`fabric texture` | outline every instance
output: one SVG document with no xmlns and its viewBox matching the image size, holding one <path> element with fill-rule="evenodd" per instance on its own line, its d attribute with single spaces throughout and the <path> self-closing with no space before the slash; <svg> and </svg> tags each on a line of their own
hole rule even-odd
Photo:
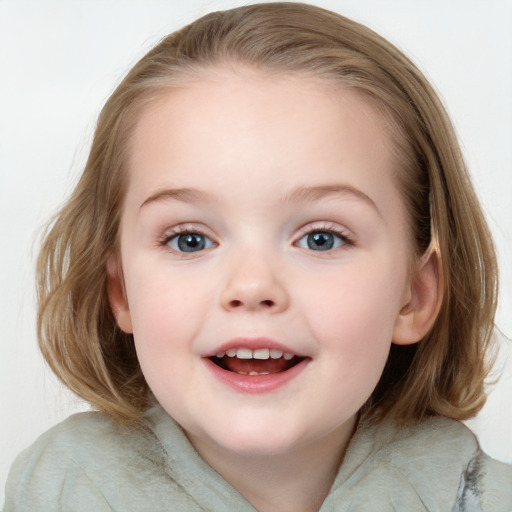
<svg viewBox="0 0 512 512">
<path fill-rule="evenodd" d="M 73 415 L 41 436 L 30 448 L 20 454 L 13 465 L 6 486 L 5 512 L 102 512 L 161 511 L 184 512 L 208 511 L 213 512 L 255 512 L 254 508 L 198 455 L 180 428 L 158 405 L 147 413 L 147 431 L 121 430 L 101 413 L 90 412 Z M 473 434 L 461 423 L 442 418 L 433 418 L 413 427 L 399 428 L 388 420 L 373 426 L 360 426 L 351 442 L 330 493 L 319 512 L 386 512 L 390 511 L 419 512 L 512 512 L 512 467 L 490 458 L 481 451 Z"/>
</svg>

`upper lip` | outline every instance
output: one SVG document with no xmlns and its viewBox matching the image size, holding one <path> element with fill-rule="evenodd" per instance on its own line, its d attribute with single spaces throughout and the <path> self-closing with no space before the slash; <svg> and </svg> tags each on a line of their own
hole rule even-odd
<svg viewBox="0 0 512 512">
<path fill-rule="evenodd" d="M 299 357 L 307 357 L 304 355 L 300 354 L 295 350 L 284 344 L 276 341 L 270 338 L 262 337 L 236 337 L 218 346 L 214 349 L 203 354 L 202 356 L 207 358 L 216 356 L 218 353 L 226 352 L 231 349 L 247 349 L 251 350 L 266 349 L 282 351 L 284 353 L 289 353 Z"/>
</svg>

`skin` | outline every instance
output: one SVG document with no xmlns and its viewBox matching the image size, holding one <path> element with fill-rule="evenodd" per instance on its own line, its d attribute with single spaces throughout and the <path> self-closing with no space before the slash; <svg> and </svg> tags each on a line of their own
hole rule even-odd
<svg viewBox="0 0 512 512">
<path fill-rule="evenodd" d="M 328 492 L 356 425 L 358 411 L 371 394 L 380 377 L 392 342 L 406 344 L 418 341 L 434 321 L 438 299 L 438 281 L 432 254 L 412 264 L 406 211 L 396 183 L 392 146 L 380 117 L 357 93 L 313 78 L 265 75 L 254 71 L 218 69 L 161 96 L 143 112 L 135 130 L 128 172 L 129 180 L 121 221 L 120 257 L 109 258 L 110 300 L 120 328 L 134 335 L 138 357 L 147 382 L 160 404 L 184 429 L 199 454 L 259 510 L 318 510 Z M 270 337 L 306 358 L 303 370 L 286 384 L 266 393 L 248 393 L 228 387 L 209 370 L 204 357 L 228 341 L 237 338 Z M 195 252 L 179 253 L 179 233 L 200 232 L 207 248 Z M 333 234 L 334 249 L 321 251 L 308 245 L 308 233 Z M 176 193 L 181 189 L 193 189 L 193 194 Z"/>
</svg>

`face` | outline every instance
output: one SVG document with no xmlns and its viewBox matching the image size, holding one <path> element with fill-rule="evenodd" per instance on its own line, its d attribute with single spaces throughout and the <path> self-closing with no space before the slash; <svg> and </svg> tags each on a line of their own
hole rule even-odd
<svg viewBox="0 0 512 512">
<path fill-rule="evenodd" d="M 375 388 L 410 298 L 408 222 L 396 181 L 391 144 L 379 115 L 357 93 L 309 78 L 264 76 L 250 71 L 236 74 L 221 70 L 165 94 L 144 111 L 135 130 L 129 165 L 129 181 L 122 214 L 120 256 L 126 301 L 112 292 L 111 301 L 121 329 L 133 333 L 141 368 L 154 395 L 167 412 L 181 424 L 201 454 L 213 450 L 239 454 L 284 454 L 310 446 L 347 440 L 359 410 Z"/>
</svg>

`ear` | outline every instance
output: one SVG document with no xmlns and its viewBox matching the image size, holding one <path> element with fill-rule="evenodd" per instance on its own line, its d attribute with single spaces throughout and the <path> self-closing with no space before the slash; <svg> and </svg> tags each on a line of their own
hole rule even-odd
<svg viewBox="0 0 512 512">
<path fill-rule="evenodd" d="M 121 330 L 128 334 L 133 333 L 132 323 L 128 303 L 126 297 L 120 264 L 118 258 L 113 253 L 108 256 L 106 267 L 108 276 L 107 289 L 110 305 L 115 318 L 118 325 Z"/>
<path fill-rule="evenodd" d="M 396 321 L 393 333 L 393 343 L 400 345 L 406 345 L 418 342 L 426 335 L 434 323 L 442 303 L 443 293 L 439 254 L 436 249 L 430 248 L 420 259 L 418 264 L 411 277 L 409 287 L 407 291 L 403 306 Z"/>
</svg>

